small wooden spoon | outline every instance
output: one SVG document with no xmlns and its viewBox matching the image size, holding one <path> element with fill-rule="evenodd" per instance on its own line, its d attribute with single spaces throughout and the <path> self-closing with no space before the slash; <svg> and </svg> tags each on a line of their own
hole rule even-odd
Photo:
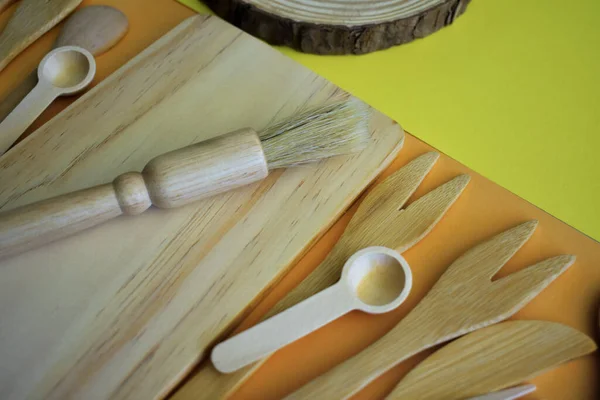
<svg viewBox="0 0 600 400">
<path fill-rule="evenodd" d="M 386 399 L 417 399 L 421 400 L 454 399 L 463 399 L 510 387 L 533 378 L 538 375 L 563 363 L 592 352 L 596 349 L 595 343 L 584 334 L 570 327 L 558 323 L 543 321 L 510 321 L 491 326 L 469 334 L 445 346 L 427 358 L 406 375 Z"/>
<path fill-rule="evenodd" d="M 85 49 L 74 46 L 66 46 L 58 48 L 47 54 L 40 64 L 38 70 L 39 83 L 34 88 L 0 125 L 0 155 L 4 153 L 24 131 L 54 99 L 60 96 L 78 93 L 90 84 L 95 74 L 96 68 L 94 57 Z"/>
<path fill-rule="evenodd" d="M 2 32 L 0 36 L 0 72 L 19 54 L 27 47 L 61 21 L 69 14 L 80 4 L 82 0 L 22 0 L 15 12 Z"/>
<path fill-rule="evenodd" d="M 230 373 L 270 355 L 277 350 L 303 337 L 353 310 L 359 310 L 372 314 L 386 313 L 396 308 L 407 298 L 412 286 L 412 275 L 409 265 L 400 254 L 389 248 L 376 246 L 357 251 L 344 265 L 341 278 L 337 283 L 281 313 L 221 343 L 214 348 L 211 355 L 212 362 L 220 372 Z"/>
<path fill-rule="evenodd" d="M 575 261 L 575 256 L 565 255 L 550 258 L 500 279 L 492 281 L 494 275 L 532 235 L 537 225 L 537 221 L 530 221 L 499 234 L 491 239 L 472 248 L 456 260 L 415 308 L 389 332 L 366 349 L 291 394 L 287 399 L 347 399 L 388 370 L 411 356 L 431 347 L 508 318 L 523 307 Z"/>
<path fill-rule="evenodd" d="M 121 11 L 109 6 L 89 6 L 80 9 L 73 13 L 65 22 L 58 37 L 53 45 L 53 49 L 64 46 L 77 46 L 85 49 L 95 56 L 99 55 L 110 49 L 124 37 L 128 30 L 128 19 Z M 38 81 L 36 68 L 9 95 L 0 102 L 0 121 L 4 120 L 36 85 Z"/>
</svg>

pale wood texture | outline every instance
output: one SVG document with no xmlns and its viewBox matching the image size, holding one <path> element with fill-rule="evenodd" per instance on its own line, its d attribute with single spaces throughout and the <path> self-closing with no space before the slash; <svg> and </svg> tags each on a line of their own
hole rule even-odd
<svg viewBox="0 0 600 400">
<path fill-rule="evenodd" d="M 537 221 L 531 221 L 501 233 L 466 252 L 452 264 L 421 302 L 399 323 L 389 332 L 366 349 L 327 372 L 290 395 L 289 399 L 348 398 L 389 369 L 411 356 L 426 349 L 507 318 L 518 311 L 573 263 L 576 257 L 568 255 L 554 257 L 492 282 L 491 279 L 496 273 L 532 235 L 537 225 Z"/>
<path fill-rule="evenodd" d="M 470 0 L 423 0 L 419 1 L 401 0 L 323 0 L 319 1 L 309 0 L 207 0 L 206 3 L 219 15 L 247 32 L 276 45 L 286 45 L 304 52 L 322 54 L 362 54 L 409 42 L 415 39 L 424 37 L 453 22 L 455 18 L 464 12 Z"/>
<path fill-rule="evenodd" d="M 69 14 L 80 4 L 82 0 L 48 0 L 44 1 L 34 0 L 21 0 L 15 12 L 0 35 L 0 71 L 2 71 L 6 66 L 11 61 L 28 46 L 61 21 Z"/>
<path fill-rule="evenodd" d="M 371 313 L 379 313 L 388 312 L 398 307 L 407 297 L 412 286 L 412 274 L 406 261 L 394 250 L 378 246 L 373 246 L 362 250 L 353 255 L 344 265 L 341 278 L 337 283 L 288 309 L 220 343 L 211 352 L 211 362 L 221 372 L 230 373 L 270 355 L 276 351 L 318 329 L 353 310 L 359 310 Z M 362 293 L 360 289 L 366 285 L 372 291 L 381 293 Z M 374 301 L 378 294 L 386 299 L 383 303 Z"/>
<path fill-rule="evenodd" d="M 7 8 L 17 0 L 0 0 L 0 12 L 4 11 Z"/>
<path fill-rule="evenodd" d="M 472 397 L 467 400 L 512 400 L 520 398 L 536 390 L 536 386 L 529 384 L 515 387 L 490 393 L 480 396 Z"/>
<path fill-rule="evenodd" d="M 363 152 L 273 173 L 263 181 L 189 206 L 166 211 L 152 208 L 141 216 L 118 218 L 99 227 L 0 262 L 0 317 L 2 321 L 0 393 L 7 399 L 34 398 L 54 399 L 75 398 L 155 398 L 168 392 L 244 314 L 264 291 L 268 290 L 396 156 L 405 138 L 399 126 L 381 113 L 373 112 L 371 123 L 372 142 Z M 215 17 L 197 16 L 188 19 L 0 158 L 0 206 L 5 210 L 102 183 L 128 171 L 139 171 L 155 156 L 247 126 L 257 129 L 348 94 L 275 50 Z"/>
<path fill-rule="evenodd" d="M 557 323 L 542 321 L 510 321 L 482 329 L 465 336 L 447 345 L 430 356 L 407 374 L 386 399 L 419 400 L 436 400 L 440 399 L 457 400 L 479 395 L 509 387 L 530 379 L 565 362 L 590 353 L 596 349 L 595 343 L 584 334 L 570 327 Z"/>
<path fill-rule="evenodd" d="M 95 56 L 99 55 L 111 48 L 122 39 L 128 29 L 128 20 L 122 12 L 112 7 L 106 6 L 90 6 L 79 9 L 66 19 L 56 40 L 53 44 L 53 48 L 64 46 L 77 46 L 85 49 Z M 0 102 L 0 121 L 4 120 L 36 85 L 38 79 L 37 70 L 34 70 Z"/>
<path fill-rule="evenodd" d="M 361 203 L 342 236 L 325 260 L 305 279 L 282 299 L 264 318 L 267 318 L 289 308 L 320 291 L 332 285 L 338 280 L 344 264 L 351 255 L 363 248 L 374 245 L 394 248 L 401 253 L 414 245 L 430 232 L 463 191 L 469 180 L 467 175 L 460 176 L 437 188 L 415 201 L 407 207 L 403 207 L 438 159 L 439 153 L 431 152 L 417 158 L 387 178 L 372 190 Z M 248 378 L 252 372 L 267 359 L 230 374 L 220 374 L 211 364 L 206 364 L 173 395 L 173 399 L 214 399 L 226 397 Z"/>
<path fill-rule="evenodd" d="M 107 221 L 120 215 L 139 215 L 153 205 L 163 208 L 178 207 L 264 179 L 268 174 L 267 163 L 257 132 L 247 128 L 156 157 L 148 163 L 141 173 L 128 172 L 114 179 L 112 183 L 78 191 L 24 206 L 0 214 L 0 259 L 58 240 Z"/>
<path fill-rule="evenodd" d="M 59 35 L 54 44 L 54 47 L 73 45 L 84 48 L 94 55 L 99 55 L 105 52 L 114 46 L 124 37 L 128 30 L 129 24 L 127 17 L 120 11 L 114 7 L 99 5 L 95 5 L 81 8 L 74 13 L 64 22 Z"/>
<path fill-rule="evenodd" d="M 7 151 L 12 145 L 46 108 L 59 96 L 78 93 L 90 84 L 95 74 L 96 69 L 94 57 L 84 49 L 72 46 L 65 46 L 53 50 L 42 60 L 38 69 L 39 82 L 34 88 L 22 101 L 0 124 L 0 155 Z"/>
</svg>

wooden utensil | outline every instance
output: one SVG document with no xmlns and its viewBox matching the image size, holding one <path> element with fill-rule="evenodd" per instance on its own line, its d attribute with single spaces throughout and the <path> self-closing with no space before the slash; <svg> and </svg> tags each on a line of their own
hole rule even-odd
<svg viewBox="0 0 600 400">
<path fill-rule="evenodd" d="M 272 173 L 265 181 L 167 212 L 152 208 L 142 216 L 119 218 L 70 238 L 0 261 L 0 304 L 2 364 L 12 366 L 0 375 L 0 393 L 17 398 L 32 397 L 50 399 L 135 396 L 144 399 L 161 397 L 171 390 L 247 310 L 280 278 L 352 203 L 396 156 L 405 137 L 399 125 L 374 110 L 369 118 L 372 140 L 366 149 L 357 154 Z M 2 211 L 112 180 L 126 171 L 141 171 L 147 161 L 159 155 L 246 126 L 260 130 L 280 120 L 328 102 L 345 99 L 348 95 L 330 82 L 217 17 L 197 16 L 185 21 L 103 81 L 0 158 L 0 205 Z M 136 46 L 128 41 L 128 52 Z"/>
<path fill-rule="evenodd" d="M 455 18 L 464 12 L 470 0 L 423 0 L 419 1 L 405 0 L 373 0 L 367 1 L 345 0 L 322 0 L 318 2 L 311 0 L 207 0 L 206 3 L 219 15 L 249 33 L 276 45 L 287 45 L 304 52 L 322 54 L 361 54 L 408 42 L 428 35 L 453 22 Z"/>
<path fill-rule="evenodd" d="M 7 8 L 17 0 L 0 0 L 0 12 L 4 11 Z"/>
<path fill-rule="evenodd" d="M 520 398 L 526 395 L 535 391 L 537 387 L 534 385 L 523 385 L 487 394 L 480 396 L 473 397 L 467 400 L 512 400 Z"/>
<path fill-rule="evenodd" d="M 339 282 L 283 312 L 217 345 L 211 353 L 212 362 L 220 372 L 230 373 L 270 355 L 279 349 L 303 337 L 353 310 L 359 310 L 373 314 L 385 313 L 397 308 L 406 299 L 412 286 L 412 273 L 406 260 L 395 251 L 384 247 L 374 246 L 362 250 L 354 254 L 344 265 L 341 278 Z"/>
<path fill-rule="evenodd" d="M 59 96 L 72 95 L 80 92 L 90 84 L 96 72 L 96 65 L 93 55 L 85 49 L 75 46 L 64 46 L 56 49 L 47 54 L 41 62 L 38 68 L 38 84 L 0 124 L 0 155 L 4 153 L 19 137 L 32 122 Z"/>
<path fill-rule="evenodd" d="M 80 4 L 82 0 L 48 0 L 41 2 L 38 0 L 21 0 L 15 12 L 0 35 L 0 71 L 2 71 L 6 66 L 11 61 L 27 47 L 61 21 L 69 14 Z"/>
<path fill-rule="evenodd" d="M 492 282 L 492 277 L 532 235 L 537 225 L 537 221 L 530 221 L 499 234 L 487 241 L 469 250 L 454 262 L 420 303 L 388 333 L 369 347 L 306 385 L 290 395 L 289 399 L 348 398 L 389 369 L 416 353 L 483 327 L 506 319 L 518 311 L 574 262 L 576 256 L 566 255 L 554 257 Z"/>
<path fill-rule="evenodd" d="M 87 6 L 76 11 L 66 19 L 56 40 L 53 44 L 53 48 L 65 46 L 77 46 L 85 49 L 95 56 L 102 54 L 121 40 L 128 30 L 128 19 L 121 11 L 109 6 Z M 0 122 L 4 120 L 7 116 L 24 98 L 35 86 L 38 81 L 37 69 L 29 74 L 25 79 L 0 102 Z"/>
<path fill-rule="evenodd" d="M 0 259 L 65 237 L 102 223 L 121 215 L 137 215 L 143 213 L 152 205 L 162 208 L 176 208 L 265 179 L 270 171 L 319 161 L 334 156 L 355 153 L 365 149 L 369 142 L 368 119 L 370 112 L 365 104 L 356 100 L 348 100 L 324 105 L 268 127 L 259 133 L 250 128 L 241 129 L 234 132 L 161 155 L 149 161 L 141 173 L 131 172 L 119 175 L 113 182 L 49 199 L 0 214 Z M 6 122 L 21 122 L 11 114 Z M 1 123 L 0 132 L 11 133 L 2 129 L 5 123 Z M 40 72 L 49 69 L 41 64 Z M 59 49 L 76 49 L 69 47 L 64 47 Z M 30 107 L 23 112 L 32 111 Z"/>
<path fill-rule="evenodd" d="M 432 152 L 421 155 L 391 175 L 369 192 L 356 211 L 339 241 L 321 264 L 295 288 L 286 295 L 263 319 L 268 318 L 291 307 L 334 284 L 338 278 L 345 261 L 354 253 L 367 246 L 376 245 L 394 248 L 399 252 L 403 252 L 417 243 L 429 233 L 464 190 L 470 179 L 468 175 L 461 175 L 440 186 L 403 208 L 408 200 L 429 172 L 439 157 L 438 153 Z M 234 373 L 225 375 L 216 370 L 212 364 L 207 363 L 173 395 L 173 399 L 211 399 L 223 398 L 232 392 L 252 374 L 267 358 Z"/>
<path fill-rule="evenodd" d="M 440 399 L 459 400 L 506 388 L 530 379 L 563 363 L 590 353 L 596 349 L 595 343 L 583 333 L 564 325 L 552 322 L 540 321 L 511 321 L 487 327 L 467 335 L 445 346 L 427 358 L 407 374 L 386 399 L 403 399 L 436 400 Z"/>
</svg>

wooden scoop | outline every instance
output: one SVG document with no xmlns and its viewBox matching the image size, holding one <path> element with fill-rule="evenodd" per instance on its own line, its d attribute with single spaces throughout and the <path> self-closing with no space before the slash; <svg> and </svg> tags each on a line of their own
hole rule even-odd
<svg viewBox="0 0 600 400">
<path fill-rule="evenodd" d="M 64 46 L 77 46 L 89 51 L 92 55 L 97 56 L 110 49 L 123 38 L 128 30 L 128 19 L 121 11 L 109 6 L 89 6 L 80 9 L 73 13 L 64 23 L 58 37 L 53 45 L 53 49 Z M 0 102 L 0 122 L 6 118 L 35 86 L 38 82 L 37 69 L 31 72 L 9 95 Z M 0 137 L 0 147 L 5 148 L 7 142 Z"/>
<path fill-rule="evenodd" d="M 80 4 L 82 0 L 22 0 L 15 12 L 2 32 L 0 36 L 0 72 L 19 54 L 27 47 L 61 21 L 69 14 Z"/>
<path fill-rule="evenodd" d="M 407 374 L 386 399 L 411 400 L 463 399 L 510 387 L 532 378 L 565 362 L 592 352 L 596 349 L 595 343 L 584 334 L 570 327 L 558 323 L 542 321 L 510 321 L 488 327 L 465 336 L 445 346 L 427 358 Z"/>
<path fill-rule="evenodd" d="M 532 236 L 538 221 L 530 221 L 497 235 L 491 239 L 469 250 L 455 261 L 418 305 L 388 333 L 363 351 L 307 384 L 291 395 L 289 399 L 347 399 L 391 368 L 415 354 L 439 344 L 508 318 L 518 311 L 572 264 L 576 258 L 570 254 L 551 258 L 492 282 L 491 278 L 516 252 Z"/>
<path fill-rule="evenodd" d="M 412 275 L 409 265 L 402 256 L 392 249 L 377 246 L 364 249 L 353 255 L 343 267 L 341 280 L 334 285 L 279 314 L 221 343 L 214 348 L 211 355 L 212 362 L 219 371 L 229 373 L 259 360 L 353 310 L 359 310 L 373 314 L 385 313 L 397 308 L 407 297 L 412 286 Z"/>
<path fill-rule="evenodd" d="M 4 153 L 19 137 L 32 122 L 59 96 L 76 94 L 84 89 L 91 83 L 96 71 L 96 65 L 93 55 L 86 50 L 76 46 L 64 46 L 56 49 L 46 55 L 38 67 L 38 84 L 0 124 L 0 155 Z"/>
</svg>

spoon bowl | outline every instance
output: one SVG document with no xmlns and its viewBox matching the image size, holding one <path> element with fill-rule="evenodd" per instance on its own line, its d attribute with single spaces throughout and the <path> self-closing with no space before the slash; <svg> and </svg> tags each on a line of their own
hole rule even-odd
<svg viewBox="0 0 600 400">
<path fill-rule="evenodd" d="M 409 266 L 405 259 L 395 251 L 385 247 L 375 246 L 361 250 L 350 257 L 344 266 L 341 280 L 347 282 L 356 301 L 356 309 L 373 314 L 385 313 L 397 308 L 407 297 L 412 287 L 412 274 Z"/>
<path fill-rule="evenodd" d="M 96 66 L 94 58 L 90 52 L 78 46 L 64 46 L 56 49 L 48 53 L 41 62 L 38 68 L 38 78 L 40 82 L 45 82 L 56 89 L 62 95 L 71 95 L 79 92 L 86 88 L 91 82 L 96 72 Z"/>
</svg>

